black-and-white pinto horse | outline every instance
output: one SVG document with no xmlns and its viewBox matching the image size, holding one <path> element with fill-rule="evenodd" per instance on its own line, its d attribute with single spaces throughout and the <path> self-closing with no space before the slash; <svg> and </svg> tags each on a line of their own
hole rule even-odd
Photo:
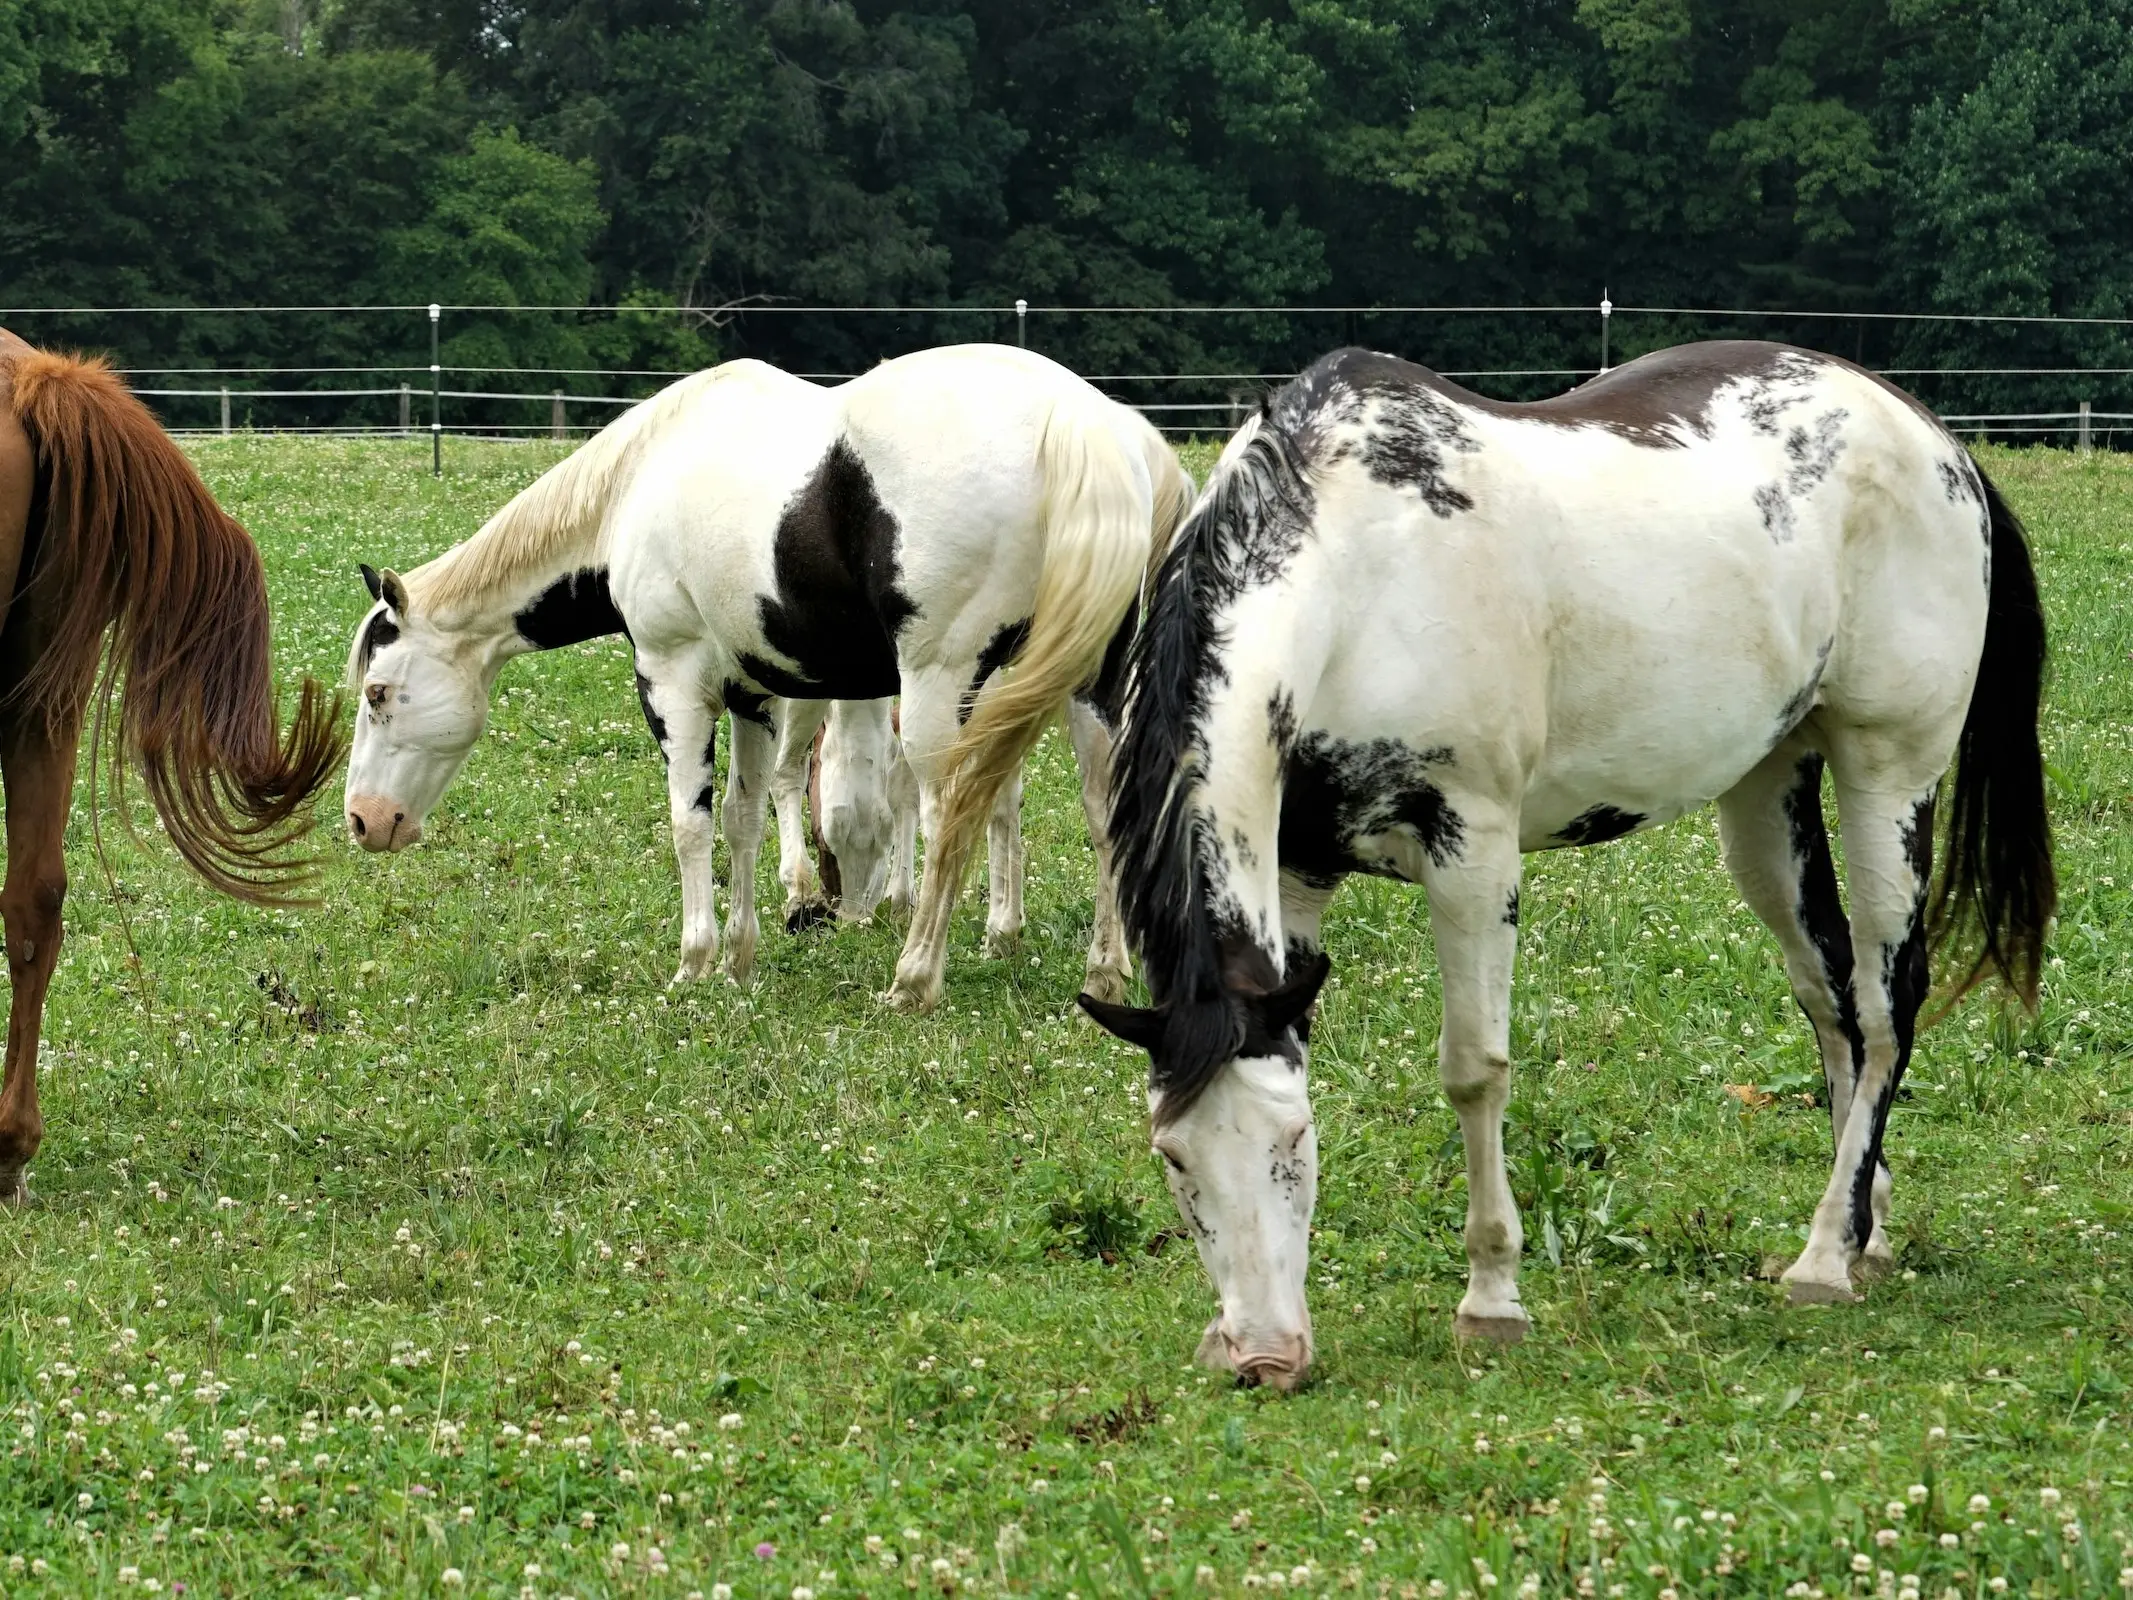
<svg viewBox="0 0 2133 1600">
<path fill-rule="evenodd" d="M 1304 1067 L 1310 1005 L 1326 973 L 1319 917 L 1344 873 L 1391 874 L 1426 886 L 1443 975 L 1440 1071 L 1468 1152 L 1470 1281 L 1456 1318 L 1461 1334 L 1516 1339 L 1527 1327 L 1515 1277 L 1523 1240 L 1500 1145 L 1510 1074 L 1509 1008 L 1522 852 L 1597 843 L 1717 802 L 1726 861 L 1747 902 L 1779 938 L 1793 991 L 1815 1028 L 1830 1088 L 1836 1159 L 1805 1250 L 1785 1275 L 1796 1301 L 1850 1299 L 1855 1264 L 1888 1254 L 1882 1132 L 1929 982 L 1928 938 L 1976 937 L 1983 952 L 1957 979 L 1997 972 L 2030 1001 L 2055 893 L 2036 728 L 2045 634 L 2022 529 L 1963 447 L 1915 400 L 1848 362 L 1764 343 L 1710 343 L 1655 353 L 1549 402 L 1498 404 L 1391 357 L 1350 349 L 1322 359 L 1233 438 L 1165 564 L 1132 662 L 1113 816 L 1129 932 L 1144 957 L 1154 1009 L 1084 1002 L 1110 1030 L 1150 1050 L 1153 1141 L 1223 1303 L 1202 1357 L 1285 1388 L 1300 1380 L 1313 1352 L 1304 1284 L 1317 1155 Z M 1842 910 L 1820 803 L 1825 773 L 1834 784 L 1848 869 L 1850 918 Z M 1936 795 L 1958 749 L 1942 883 L 1929 898 Z"/>
<path fill-rule="evenodd" d="M 363 698 L 349 760 L 345 814 L 367 850 L 409 845 L 481 734 L 495 677 L 516 656 L 607 634 L 629 635 L 646 717 L 668 761 L 669 806 L 684 893 L 680 980 L 707 976 L 719 954 L 713 875 L 713 734 L 722 711 L 735 713 L 724 812 L 733 869 L 724 966 L 735 979 L 748 975 L 757 936 L 753 876 L 770 786 L 791 792 L 780 823 L 796 832 L 807 738 L 776 764 L 774 702 L 901 698 L 903 749 L 918 783 L 929 860 L 890 1000 L 919 1011 L 937 1004 L 959 874 L 979 826 L 1016 802 L 1022 761 L 1051 717 L 1121 654 L 1152 551 L 1166 546 L 1192 485 L 1155 428 L 1052 361 L 1014 348 L 963 344 L 906 355 L 831 389 L 744 359 L 689 377 L 637 406 L 513 499 L 468 541 L 405 576 L 370 574 L 375 602 L 352 640 L 348 671 Z M 1121 994 L 1127 977 L 1100 801 L 1109 779 L 1111 730 L 1088 701 L 1067 708 L 1099 858 L 1091 982 Z"/>
</svg>

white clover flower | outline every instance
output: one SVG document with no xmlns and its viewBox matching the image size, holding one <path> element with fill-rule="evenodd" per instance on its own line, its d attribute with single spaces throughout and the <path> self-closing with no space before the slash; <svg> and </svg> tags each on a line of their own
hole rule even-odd
<svg viewBox="0 0 2133 1600">
<path fill-rule="evenodd" d="M 1872 1559 L 1863 1552 L 1853 1554 L 1850 1563 L 1851 1571 L 1860 1574 L 1865 1574 L 1871 1572 L 1873 1568 Z"/>
<path fill-rule="evenodd" d="M 2061 1492 L 2055 1487 L 2047 1486 L 2039 1490 L 2039 1499 L 2043 1507 L 2047 1510 L 2054 1508 L 2060 1504 L 2062 1497 Z"/>
<path fill-rule="evenodd" d="M 718 1420 L 718 1427 L 725 1431 L 734 1431 L 740 1429 L 743 1425 L 743 1417 L 739 1412 L 722 1414 Z"/>
<path fill-rule="evenodd" d="M 464 1582 L 464 1575 L 461 1570 L 455 1567 L 447 1567 L 440 1575 L 440 1580 L 444 1586 L 451 1588 L 460 1587 Z"/>
<path fill-rule="evenodd" d="M 1882 1548 L 1890 1548 L 1897 1544 L 1901 1536 L 1895 1528 L 1882 1528 L 1875 1533 L 1875 1543 Z"/>
<path fill-rule="evenodd" d="M 1970 1496 L 1967 1506 L 1968 1511 L 1973 1515 L 1983 1515 L 1991 1509 L 1991 1502 L 1988 1496 L 1980 1493 Z"/>
<path fill-rule="evenodd" d="M 1913 1504 L 1923 1504 L 1930 1498 L 1930 1490 L 1923 1484 L 1913 1484 L 1906 1491 L 1909 1502 Z"/>
</svg>

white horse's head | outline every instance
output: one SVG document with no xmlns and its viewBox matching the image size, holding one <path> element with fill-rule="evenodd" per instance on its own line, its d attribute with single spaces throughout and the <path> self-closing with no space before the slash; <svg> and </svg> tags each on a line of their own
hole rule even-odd
<svg viewBox="0 0 2133 1600">
<path fill-rule="evenodd" d="M 825 727 L 821 748 L 817 813 L 824 842 L 835 855 L 840 875 L 839 916 L 844 921 L 868 920 L 886 892 L 903 791 L 911 788 L 888 699 L 833 702 Z"/>
<path fill-rule="evenodd" d="M 1178 1018 L 1189 1033 L 1200 1023 L 1218 1023 L 1230 1045 L 1223 1051 L 1185 1051 L 1208 1061 L 1181 1079 L 1166 1068 L 1183 1041 L 1170 1036 L 1172 1006 L 1145 1009 L 1081 999 L 1084 1009 L 1110 1032 L 1150 1051 L 1154 1064 L 1149 1095 L 1155 1152 L 1164 1162 L 1166 1180 L 1221 1299 L 1221 1313 L 1208 1327 L 1197 1352 L 1202 1363 L 1288 1392 L 1303 1382 L 1314 1352 L 1306 1295 L 1310 1226 L 1316 1196 L 1317 1148 L 1300 1027 L 1329 969 L 1325 957 L 1311 957 L 1270 991 L 1230 995 L 1194 1009 L 1194 1019 Z"/>
<path fill-rule="evenodd" d="M 344 811 L 353 837 L 367 851 L 399 850 L 420 840 L 425 819 L 457 774 L 484 729 L 495 668 L 486 641 L 440 629 L 412 608 L 403 581 L 392 571 L 376 572 L 366 566 L 362 573 L 376 603 L 358 629 L 349 659 L 349 678 L 361 697 L 348 764 Z"/>
</svg>

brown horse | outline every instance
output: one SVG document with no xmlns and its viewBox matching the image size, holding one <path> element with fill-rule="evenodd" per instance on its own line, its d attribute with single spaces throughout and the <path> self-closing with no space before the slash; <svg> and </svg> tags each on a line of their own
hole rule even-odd
<svg viewBox="0 0 2133 1600">
<path fill-rule="evenodd" d="M 0 1107 L 0 1206 L 28 1198 L 23 1173 L 42 1139 L 35 1070 L 44 1000 L 60 949 L 67 874 L 62 852 L 83 723 L 94 699 L 93 746 L 110 727 L 119 754 L 138 769 L 168 835 L 186 861 L 216 889 L 259 903 L 287 903 L 309 869 L 287 849 L 310 826 L 306 803 L 332 772 L 342 750 L 338 703 L 307 678 L 287 736 L 278 735 L 263 566 L 249 535 L 217 505 L 193 467 L 105 363 L 39 351 L 0 328 L 0 781 L 5 791 L 6 877 L 0 895 L 12 996 Z M 122 784 L 125 759 L 113 760 L 113 788 Z"/>
</svg>

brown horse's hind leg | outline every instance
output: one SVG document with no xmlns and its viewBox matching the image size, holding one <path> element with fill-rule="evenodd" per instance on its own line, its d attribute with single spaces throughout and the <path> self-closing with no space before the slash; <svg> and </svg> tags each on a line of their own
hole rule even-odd
<svg viewBox="0 0 2133 1600">
<path fill-rule="evenodd" d="M 0 1090 L 0 1205 L 27 1200 L 24 1170 L 41 1143 L 43 1123 L 38 1104 L 36 1076 L 42 1013 L 62 942 L 62 909 L 67 883 L 62 843 L 74 783 L 78 728 L 54 736 L 38 718 L 17 716 L 0 721 L 0 780 L 5 784 L 7 865 L 4 887 L 0 887 L 0 918 L 4 918 L 7 962 L 12 986 L 3 1086 Z"/>
</svg>

